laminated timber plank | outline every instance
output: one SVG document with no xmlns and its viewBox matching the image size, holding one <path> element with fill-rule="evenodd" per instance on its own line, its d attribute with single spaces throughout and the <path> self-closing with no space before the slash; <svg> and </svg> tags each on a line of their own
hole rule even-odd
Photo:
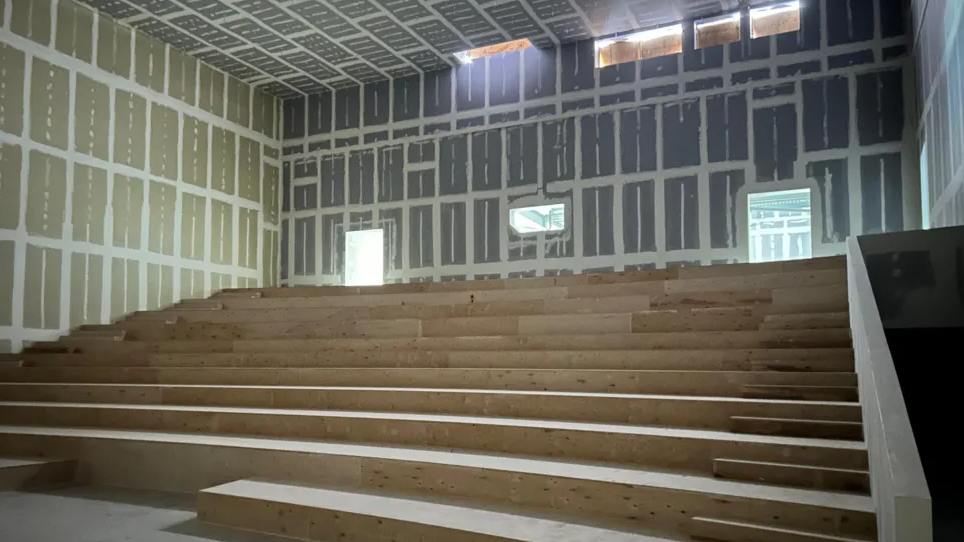
<svg viewBox="0 0 964 542">
<path fill-rule="evenodd" d="M 505 455 L 283 439 L 72 428 L 0 426 L 0 446 L 23 455 L 41 449 L 78 458 L 85 466 L 91 483 L 182 492 L 196 491 L 231 480 L 256 477 L 406 494 L 425 498 L 470 499 L 482 506 L 507 504 L 517 509 L 551 511 L 636 531 L 654 528 L 680 533 L 690 530 L 690 517 L 701 515 L 748 520 L 778 516 L 788 528 L 818 524 L 839 525 L 848 533 L 869 534 L 876 528 L 872 504 L 867 496 L 778 487 L 608 465 Z"/>
<path fill-rule="evenodd" d="M 728 479 L 766 483 L 784 486 L 803 487 L 825 490 L 846 491 L 869 494 L 870 488 L 869 472 L 865 470 L 851 469 L 838 469 L 827 467 L 785 463 L 775 463 L 726 458 L 714 458 L 713 472 L 715 476 Z"/>
<path fill-rule="evenodd" d="M 392 412 L 499 417 L 518 417 L 553 420 L 615 423 L 725 430 L 731 426 L 730 416 L 795 416 L 818 420 L 861 421 L 861 412 L 858 404 L 774 401 L 676 396 L 583 393 L 391 388 L 191 386 L 178 385 L 28 384 L 1 383 L 0 401 L 84 403 L 129 403 L 147 405 L 219 406 L 234 407 Z"/>
<path fill-rule="evenodd" d="M 528 335 L 394 338 L 353 338 L 241 340 L 129 341 L 113 343 L 80 339 L 63 338 L 60 342 L 47 344 L 55 351 L 60 350 L 80 351 L 87 353 L 166 353 L 316 351 L 347 350 L 466 350 L 485 351 L 508 350 L 620 350 L 643 349 L 732 349 L 765 348 L 842 348 L 852 346 L 848 329 L 822 329 L 818 330 L 767 330 L 761 331 L 633 333 Z"/>
<path fill-rule="evenodd" d="M 608 542 L 670 542 L 669 539 L 601 528 L 568 521 L 474 507 L 460 503 L 445 503 L 373 493 L 254 480 L 242 480 L 202 490 L 198 494 L 198 517 L 200 521 L 243 530 L 308 540 L 372 540 L 376 537 L 388 537 L 397 542 L 413 542 L 431 540 L 458 542 L 576 542 L 591 540 L 604 540 Z"/>
<path fill-rule="evenodd" d="M 13 490 L 31 490 L 52 488 L 67 485 L 73 482 L 78 465 L 76 461 L 63 459 L 10 457 L 0 457 L 0 491 Z"/>
<path fill-rule="evenodd" d="M 400 446 L 423 446 L 471 451 L 528 455 L 549 458 L 609 462 L 644 467 L 712 474 L 712 459 L 718 457 L 738 457 L 760 461 L 781 461 L 822 465 L 838 468 L 865 468 L 867 458 L 862 443 L 733 433 L 720 431 L 544 420 L 415 414 L 248 408 L 21 402 L 2 402 L 0 406 L 0 424 L 129 429 L 149 431 L 184 431 L 225 435 L 247 435 L 278 438 L 294 438 Z"/>
<path fill-rule="evenodd" d="M 734 431 L 742 433 L 774 435 L 799 437 L 858 440 L 863 440 L 862 424 L 858 421 L 837 421 L 791 418 L 781 418 L 773 416 L 754 417 L 750 416 L 732 416 Z"/>
<path fill-rule="evenodd" d="M 852 373 L 791 373 L 735 371 L 664 371 L 552 369 L 424 368 L 297 368 L 275 369 L 253 368 L 142 368 L 83 367 L 32 368 L 27 367 L 0 371 L 0 382 L 118 383 L 277 386 L 337 386 L 387 388 L 426 388 L 551 391 L 570 392 L 681 395 L 715 397 L 742 397 L 744 385 L 751 383 L 807 384 L 839 386 L 856 385 L 856 375 Z"/>
<path fill-rule="evenodd" d="M 807 529 L 815 526 L 807 526 L 803 528 L 788 528 L 737 520 L 702 517 L 695 517 L 693 521 L 691 533 L 694 540 L 713 542 L 868 542 L 876 539 L 862 536 L 857 537 L 818 532 Z"/>
<path fill-rule="evenodd" d="M 852 350 L 845 348 L 809 349 L 650 350 L 548 351 L 368 351 L 310 352 L 128 354 L 114 355 L 80 354 L 29 354 L 16 356 L 28 367 L 245 367 L 249 368 L 318 367 L 411 367 L 573 369 L 690 370 L 764 371 L 794 372 L 853 372 L 854 366 Z"/>
</svg>

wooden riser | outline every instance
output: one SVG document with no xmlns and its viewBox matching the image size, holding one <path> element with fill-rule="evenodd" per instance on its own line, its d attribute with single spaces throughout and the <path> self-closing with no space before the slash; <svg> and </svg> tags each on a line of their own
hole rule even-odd
<svg viewBox="0 0 964 542">
<path fill-rule="evenodd" d="M 118 353 L 285 352 L 348 350 L 459 350 L 492 351 L 503 350 L 623 350 L 646 349 L 737 349 L 760 348 L 842 348 L 851 346 L 849 329 L 837 330 L 825 330 L 641 333 L 578 335 L 573 334 L 454 337 L 424 337 L 412 339 L 366 338 L 260 340 L 160 341 L 130 341 L 114 343 L 67 338 L 56 344 L 61 348 L 100 353 Z"/>
<path fill-rule="evenodd" d="M 800 372 L 852 372 L 854 368 L 852 350 L 844 348 L 832 349 L 684 350 L 576 351 L 498 351 L 464 352 L 410 351 L 314 352 L 174 354 L 130 354 L 126 355 L 46 354 L 19 356 L 27 367 L 75 367 L 79 366 L 154 367 L 405 367 L 613 369 L 658 370 L 742 370 Z"/>
<path fill-rule="evenodd" d="M 687 429 L 516 419 L 327 411 L 243 409 L 220 407 L 163 407 L 131 405 L 95 405 L 40 403 L 1 403 L 0 408 L 0 425 L 16 425 L 140 430 L 145 431 L 184 431 L 213 434 L 309 439 L 401 446 L 429 446 L 435 448 L 469 450 L 588 461 L 600 461 L 700 473 L 711 476 L 713 459 L 719 457 L 739 457 L 754 461 L 806 463 L 837 468 L 865 468 L 867 458 L 862 446 L 855 443 L 769 437 Z"/>
<path fill-rule="evenodd" d="M 598 293 L 601 297 L 568 298 L 569 292 L 561 292 L 557 289 L 546 290 L 542 296 L 515 296 L 504 300 L 484 301 L 471 297 L 460 303 L 444 303 L 448 298 L 439 298 L 440 303 L 344 305 L 348 302 L 343 300 L 335 307 L 327 297 L 296 297 L 276 299 L 223 299 L 216 302 L 205 300 L 184 303 L 163 311 L 134 313 L 134 320 L 180 317 L 188 321 L 218 321 L 223 322 L 304 320 L 330 317 L 348 320 L 415 318 L 425 319 L 461 317 L 626 312 L 661 309 L 667 310 L 753 306 L 770 307 L 771 312 L 787 314 L 846 311 L 848 306 L 846 286 L 821 286 L 806 288 L 760 289 L 733 291 L 645 294 L 608 295 L 604 287 L 582 293 Z M 260 316 L 252 314 L 251 310 L 263 311 Z M 205 308 L 225 310 L 198 310 Z"/>
<path fill-rule="evenodd" d="M 1 428 L 0 445 L 24 455 L 39 449 L 78 458 L 85 466 L 86 481 L 94 484 L 185 492 L 196 491 L 232 480 L 257 477 L 384 491 L 445 499 L 471 499 L 483 505 L 502 505 L 545 510 L 636 531 L 658 527 L 688 533 L 690 517 L 701 513 L 719 516 L 753 518 L 779 516 L 789 525 L 836 524 L 852 532 L 874 532 L 874 518 L 869 497 L 823 493 L 621 468 L 616 465 L 603 466 L 505 457 L 488 454 L 454 453 L 328 443 L 173 434 L 146 434 L 117 431 Z"/>
<path fill-rule="evenodd" d="M 265 297 L 384 295 L 384 294 L 504 290 L 610 284 L 681 279 L 695 279 L 743 277 L 748 275 L 756 277 L 781 273 L 803 273 L 830 270 L 840 272 L 846 269 L 846 259 L 842 257 L 825 257 L 805 260 L 763 263 L 720 265 L 639 271 L 529 278 L 490 280 L 398 284 L 378 286 L 350 287 L 293 287 L 271 288 L 227 289 L 216 295 L 218 299 L 260 293 Z"/>
<path fill-rule="evenodd" d="M 756 401 L 637 395 L 613 395 L 531 392 L 494 392 L 474 390 L 417 390 L 401 388 L 379 389 L 364 388 L 246 387 L 213 387 L 134 385 L 18 384 L 0 384 L 0 401 L 7 401 L 163 405 L 211 406 L 389 412 L 544 419 L 729 430 L 732 426 L 731 416 L 774 416 L 860 422 L 861 412 L 858 404 Z"/>
<path fill-rule="evenodd" d="M 320 368 L 298 369 L 176 368 L 82 368 L 23 368 L 0 371 L 0 382 L 118 383 L 226 385 L 389 387 L 551 391 L 677 395 L 697 395 L 717 397 L 743 397 L 743 385 L 750 383 L 800 383 L 813 385 L 856 386 L 856 375 L 852 373 L 789 373 L 733 371 L 651 371 L 551 369 Z"/>
<path fill-rule="evenodd" d="M 570 540 L 605 540 L 609 542 L 671 542 L 664 539 L 568 523 L 564 524 L 549 519 L 475 508 L 457 503 L 441 503 L 384 496 L 254 481 L 238 481 L 202 491 L 198 495 L 198 517 L 200 521 L 243 530 L 304 540 L 331 541 L 335 540 L 413 542 L 438 541 L 467 542 L 558 542 L 560 528 L 564 527 Z"/>
<path fill-rule="evenodd" d="M 857 492 L 869 495 L 870 489 L 869 471 L 863 470 L 850 470 L 781 463 L 767 463 L 724 458 L 716 458 L 714 462 L 714 474 L 718 477 L 735 480 L 765 483 L 785 486 L 810 488 L 823 490 Z"/>
<path fill-rule="evenodd" d="M 105 326 L 100 330 L 72 334 L 70 338 L 85 338 L 88 332 L 116 340 L 137 340 L 152 341 L 165 340 L 207 340 L 345 337 L 395 338 L 572 334 L 645 333 L 682 331 L 748 331 L 760 329 L 766 325 L 768 316 L 753 308 L 729 308 L 725 309 L 702 309 L 679 311 L 651 311 L 631 313 L 552 315 L 536 316 L 486 316 L 458 318 L 342 321 L 327 319 L 321 321 L 297 322 L 203 323 L 128 327 Z M 780 329 L 846 329 L 846 313 L 840 325 L 832 326 L 820 313 L 812 326 L 807 319 L 792 320 L 799 325 L 781 324 Z"/>
<path fill-rule="evenodd" d="M 774 416 L 752 417 L 736 416 L 732 418 L 734 431 L 743 433 L 812 438 L 863 440 L 862 428 L 859 421 L 832 421 L 808 419 L 803 417 L 797 418 L 781 418 Z"/>
<path fill-rule="evenodd" d="M 0 491 L 48 489 L 72 484 L 78 466 L 76 461 L 68 460 L 0 457 Z"/>
<path fill-rule="evenodd" d="M 806 525 L 799 528 L 788 528 L 767 522 L 761 523 L 748 522 L 736 520 L 704 517 L 694 518 L 691 532 L 694 540 L 713 542 L 862 542 L 876 539 L 867 538 L 866 535 L 848 536 L 849 532 L 841 534 L 835 533 L 817 532 L 813 530 L 822 526 L 818 524 Z"/>
<path fill-rule="evenodd" d="M 250 300 L 227 298 L 214 298 L 229 308 L 256 307 L 261 308 L 284 307 L 369 307 L 381 305 L 417 304 L 422 305 L 441 305 L 551 299 L 579 299 L 609 297 L 679 295 L 715 292 L 743 292 L 753 290 L 767 290 L 830 287 L 834 294 L 840 296 L 838 287 L 846 285 L 846 273 L 843 269 L 808 272 L 768 274 L 717 278 L 627 282 L 611 284 L 552 286 L 512 289 L 480 289 L 449 292 L 397 293 L 372 293 L 364 295 L 351 295 L 352 289 L 345 289 L 339 294 L 325 293 L 324 288 L 309 287 L 276 289 L 262 299 Z M 465 287 L 470 288 L 481 283 L 469 280 Z"/>
</svg>

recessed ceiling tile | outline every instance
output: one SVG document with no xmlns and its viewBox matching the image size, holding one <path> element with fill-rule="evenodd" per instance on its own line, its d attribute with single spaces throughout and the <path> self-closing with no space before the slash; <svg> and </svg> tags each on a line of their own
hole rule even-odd
<svg viewBox="0 0 964 542">
<path fill-rule="evenodd" d="M 116 19 L 121 20 L 143 14 L 142 10 L 127 3 L 121 0 L 79 0 L 82 2 Z"/>
</svg>

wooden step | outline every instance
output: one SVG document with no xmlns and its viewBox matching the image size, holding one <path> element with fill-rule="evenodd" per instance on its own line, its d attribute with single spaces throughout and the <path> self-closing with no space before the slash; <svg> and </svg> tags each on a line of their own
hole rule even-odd
<svg viewBox="0 0 964 542">
<path fill-rule="evenodd" d="M 743 433 L 815 438 L 858 440 L 863 440 L 862 425 L 860 421 L 836 421 L 770 417 L 734 416 L 730 418 L 733 423 L 733 431 Z"/>
<path fill-rule="evenodd" d="M 0 383 L 0 401 L 87 403 L 133 403 L 145 405 L 169 405 L 397 412 L 498 417 L 517 417 L 569 421 L 585 421 L 726 430 L 730 427 L 730 416 L 793 416 L 825 420 L 859 421 L 861 417 L 860 405 L 843 403 L 819 403 L 650 395 L 434 389 L 323 387 L 274 387 L 88 384 L 30 384 Z"/>
<path fill-rule="evenodd" d="M 79 329 L 74 330 L 70 333 L 69 337 L 77 339 L 96 339 L 116 341 L 123 341 L 127 340 L 127 330 L 102 326 L 97 328 Z"/>
<path fill-rule="evenodd" d="M 588 461 L 603 461 L 712 475 L 712 458 L 743 456 L 750 460 L 810 463 L 841 468 L 866 468 L 867 457 L 862 445 L 845 441 L 830 441 L 732 433 L 719 431 L 540 420 L 371 412 L 213 407 L 149 406 L 130 404 L 102 404 L 1 402 L 0 407 L 0 424 L 133 429 L 148 431 L 189 431 L 201 434 L 250 435 L 278 438 L 298 438 L 402 446 L 420 446 L 526 455 Z"/>
<path fill-rule="evenodd" d="M 55 344 L 62 349 L 74 348 L 79 351 L 95 353 L 132 353 L 283 352 L 349 350 L 487 350 L 622 350 L 645 349 L 688 349 L 819 348 L 844 348 L 852 346 L 848 330 L 796 330 L 650 333 L 566 334 L 446 337 L 390 338 L 337 338 L 315 339 L 156 341 L 131 341 L 112 343 L 66 338 Z"/>
<path fill-rule="evenodd" d="M 856 375 L 852 373 L 788 373 L 736 371 L 663 371 L 629 370 L 442 368 L 293 368 L 273 369 L 251 368 L 154 368 L 76 367 L 41 368 L 24 367 L 0 371 L 0 381 L 11 382 L 115 383 L 279 386 L 333 386 L 394 388 L 500 389 L 504 390 L 677 395 L 716 397 L 740 397 L 746 383 L 807 383 L 829 385 L 855 385 Z"/>
<path fill-rule="evenodd" d="M 562 531 L 569 540 L 604 540 L 608 542 L 671 542 L 667 539 L 606 529 L 513 512 L 498 511 L 468 506 L 373 493 L 254 480 L 241 480 L 202 490 L 198 494 L 198 517 L 200 521 L 244 530 L 308 540 L 379 540 L 410 541 L 495 542 L 513 541 L 526 542 L 558 542 Z"/>
<path fill-rule="evenodd" d="M 815 313 L 801 314 L 774 314 L 766 315 L 760 329 L 811 329 L 834 328 L 850 328 L 849 312 L 843 311 L 841 312 Z"/>
<path fill-rule="evenodd" d="M 771 399 L 804 400 L 835 401 L 858 401 L 858 386 L 796 385 L 776 384 L 746 384 L 743 396 L 748 398 Z"/>
<path fill-rule="evenodd" d="M 725 458 L 715 458 L 713 467 L 714 475 L 722 478 L 787 486 L 829 490 L 857 492 L 868 494 L 870 490 L 869 472 L 865 470 L 839 469 L 818 466 L 781 463 L 773 463 Z"/>
<path fill-rule="evenodd" d="M 229 367 L 267 368 L 298 367 L 401 367 L 607 369 L 654 370 L 714 370 L 774 372 L 852 372 L 854 368 L 852 350 L 845 348 L 822 349 L 736 349 L 714 350 L 663 350 L 535 351 L 513 350 L 493 351 L 375 351 L 303 352 L 225 353 L 117 354 L 109 355 L 87 354 L 31 354 L 20 356 L 28 367 Z"/>
<path fill-rule="evenodd" d="M 849 533 L 872 534 L 875 526 L 872 502 L 867 496 L 761 485 L 614 465 L 436 449 L 381 446 L 307 440 L 298 437 L 281 439 L 174 432 L 147 432 L 85 428 L 27 427 L 1 426 L 0 443 L 6 448 L 26 456 L 42 449 L 74 454 L 85 466 L 93 484 L 191 493 L 233 479 L 257 477 L 324 485 L 334 484 L 360 491 L 382 491 L 443 500 L 465 499 L 477 502 L 480 508 L 504 505 L 561 514 L 621 530 L 640 532 L 656 528 L 679 535 L 689 529 L 689 517 L 695 515 L 736 518 L 752 521 L 777 516 L 784 526 L 803 528 L 815 524 L 839 525 Z"/>
<path fill-rule="evenodd" d="M 737 315 L 733 309 L 703 309 L 713 314 L 698 314 L 694 311 L 652 311 L 641 313 L 614 313 L 526 316 L 506 316 L 427 319 L 367 320 L 345 320 L 323 319 L 319 321 L 221 323 L 198 323 L 127 328 L 128 340 L 147 341 L 182 341 L 255 340 L 261 339 L 288 340 L 326 338 L 428 338 L 499 337 L 572 334 L 593 335 L 642 334 L 660 341 L 669 333 L 713 332 L 717 334 L 716 339 L 727 339 L 727 332 L 759 333 L 763 337 L 798 332 L 809 332 L 812 337 L 828 336 L 836 338 L 835 344 L 848 344 L 850 331 L 842 328 L 834 329 L 756 331 L 763 319 L 749 310 Z M 109 329 L 93 333 L 78 332 L 64 339 L 68 342 L 107 336 Z"/>
<path fill-rule="evenodd" d="M 715 542 L 864 542 L 872 539 L 861 537 L 845 536 L 834 534 L 827 534 L 798 529 L 772 526 L 758 523 L 705 517 L 693 517 L 691 534 L 694 540 L 699 540 Z"/>
<path fill-rule="evenodd" d="M 73 482 L 78 462 L 71 460 L 40 458 L 22 458 L 0 457 L 0 491 L 11 490 L 31 490 L 52 488 L 67 485 Z"/>
</svg>

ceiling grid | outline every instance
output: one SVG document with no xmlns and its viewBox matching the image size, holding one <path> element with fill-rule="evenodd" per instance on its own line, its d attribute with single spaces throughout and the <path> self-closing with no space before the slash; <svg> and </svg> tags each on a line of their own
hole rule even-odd
<svg viewBox="0 0 964 542">
<path fill-rule="evenodd" d="M 731 8 L 735 0 L 80 0 L 101 11 L 269 93 L 281 97 L 313 93 L 455 66 L 455 52 L 527 37 L 538 48 L 716 14 Z"/>
</svg>

